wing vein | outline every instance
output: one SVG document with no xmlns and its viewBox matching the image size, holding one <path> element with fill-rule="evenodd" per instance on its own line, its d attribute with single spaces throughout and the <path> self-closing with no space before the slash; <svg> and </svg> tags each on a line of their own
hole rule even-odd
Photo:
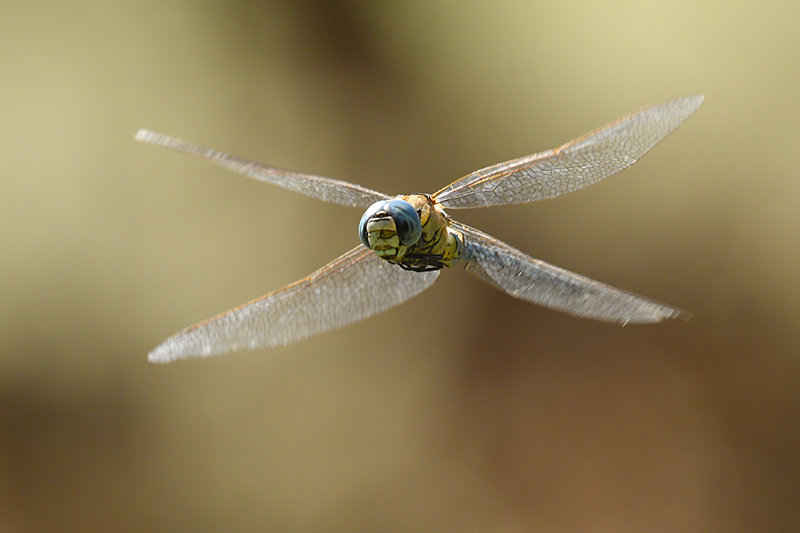
<svg viewBox="0 0 800 533">
<path fill-rule="evenodd" d="M 136 134 L 135 139 L 142 142 L 197 156 L 240 174 L 324 201 L 352 207 L 366 207 L 380 200 L 388 199 L 389 195 L 349 182 L 277 168 L 261 163 L 211 149 L 190 144 L 176 138 L 142 129 Z"/>
<path fill-rule="evenodd" d="M 466 270 L 480 279 L 514 297 L 577 316 L 591 318 L 607 322 L 630 323 L 647 323 L 658 322 L 665 318 L 687 318 L 691 315 L 685 311 L 597 281 L 536 259 L 468 225 L 452 221 L 453 227 L 464 235 L 466 255 Z"/>
<path fill-rule="evenodd" d="M 703 100 L 703 95 L 693 95 L 648 106 L 554 149 L 508 161 L 478 170 L 454 182 L 431 196 L 445 208 L 471 208 L 524 203 L 552 198 L 581 189 L 623 170 L 634 163 L 696 112 Z"/>
<path fill-rule="evenodd" d="M 324 332 L 340 328 L 359 321 L 398 305 L 428 288 L 438 277 L 439 271 L 419 273 L 406 271 L 381 259 L 370 250 L 360 245 L 304 279 L 188 328 L 169 338 L 148 355 L 151 362 L 168 362 L 179 359 L 217 355 L 243 349 L 255 350 L 288 344 Z"/>
</svg>

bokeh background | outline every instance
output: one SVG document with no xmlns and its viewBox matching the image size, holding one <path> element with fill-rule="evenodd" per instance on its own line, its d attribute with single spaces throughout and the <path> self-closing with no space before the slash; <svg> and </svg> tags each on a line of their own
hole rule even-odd
<svg viewBox="0 0 800 533">
<path fill-rule="evenodd" d="M 0 27 L 0 531 L 343 531 L 563 531 L 608 532 L 800 531 L 800 3 L 687 1 L 427 2 L 34 2 L 5 2 Z M 543 260 L 693 311 L 691 321 L 622 327 L 582 320 L 519 302 L 458 271 L 445 273 L 431 291 L 373 320 L 288 347 L 164 366 L 147 364 L 146 352 L 179 329 L 301 278 L 355 245 L 358 211 L 315 201 L 226 172 L 199 160 L 132 141 L 141 126 L 274 165 L 344 179 L 394 194 L 434 190 L 479 167 L 557 146 L 643 105 L 694 92 L 707 94 L 700 112 L 634 167 L 590 189 L 540 204 L 450 213 Z"/>
</svg>

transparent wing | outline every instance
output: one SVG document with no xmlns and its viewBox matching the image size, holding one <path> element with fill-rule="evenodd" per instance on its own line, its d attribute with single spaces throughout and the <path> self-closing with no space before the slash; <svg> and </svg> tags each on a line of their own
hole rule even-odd
<svg viewBox="0 0 800 533">
<path fill-rule="evenodd" d="M 175 138 L 142 129 L 135 135 L 135 140 L 198 156 L 243 175 L 324 201 L 349 206 L 365 208 L 380 200 L 389 199 L 388 195 L 348 182 L 276 168 L 229 154 L 190 144 Z"/>
<path fill-rule="evenodd" d="M 608 322 L 631 323 L 649 323 L 658 322 L 665 318 L 689 318 L 690 313 L 599 282 L 533 258 L 474 228 L 451 220 L 451 225 L 464 235 L 467 264 L 466 270 L 477 277 L 514 297 L 580 317 L 586 317 Z"/>
<path fill-rule="evenodd" d="M 693 114 L 703 102 L 703 95 L 693 95 L 648 106 L 555 149 L 505 162 L 476 171 L 456 181 L 434 194 L 432 198 L 447 208 L 471 208 L 524 203 L 551 198 L 588 186 L 629 167 Z"/>
<path fill-rule="evenodd" d="M 166 363 L 179 359 L 217 355 L 244 349 L 254 350 L 288 344 L 327 331 L 337 329 L 364 319 L 400 304 L 428 288 L 438 277 L 438 271 L 420 273 L 406 271 L 381 259 L 370 249 L 359 246 L 302 280 L 234 309 L 181 331 L 150 352 L 148 359 L 152 362 Z"/>
</svg>

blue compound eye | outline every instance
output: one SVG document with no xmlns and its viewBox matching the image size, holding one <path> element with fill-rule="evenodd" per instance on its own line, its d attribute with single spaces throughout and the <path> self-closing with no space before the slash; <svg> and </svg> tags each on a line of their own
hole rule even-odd
<svg viewBox="0 0 800 533">
<path fill-rule="evenodd" d="M 422 226 L 420 216 L 411 204 L 405 201 L 396 199 L 386 202 L 386 210 L 394 220 L 398 236 L 402 244 L 406 246 L 412 246 L 420 239 L 422 232 Z"/>
<path fill-rule="evenodd" d="M 383 210 L 387 202 L 383 200 L 375 203 L 366 210 L 364 214 L 363 214 L 359 223 L 359 236 L 361 241 L 366 247 L 370 248 L 367 229 L 367 223 L 378 211 Z"/>
<path fill-rule="evenodd" d="M 412 205 L 406 201 L 394 199 L 395 200 L 381 201 L 377 202 L 368 208 L 363 215 L 359 223 L 359 237 L 361 241 L 366 247 L 370 248 L 369 238 L 367 228 L 367 222 L 381 212 L 387 213 L 393 219 L 398 237 L 403 245 L 408 246 L 412 246 L 421 238 L 422 226 L 419 215 Z"/>
</svg>

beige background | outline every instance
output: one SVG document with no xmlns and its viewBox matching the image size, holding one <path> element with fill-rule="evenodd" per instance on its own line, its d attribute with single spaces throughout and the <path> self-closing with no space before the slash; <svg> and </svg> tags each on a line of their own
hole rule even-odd
<svg viewBox="0 0 800 533">
<path fill-rule="evenodd" d="M 798 531 L 800 525 L 800 2 L 647 2 L 410 2 L 340 2 L 128 2 L 12 2 L 3 6 L 0 33 L 0 531 L 341 531 L 563 531 L 604 532 Z M 141 126 L 286 168 L 351 180 L 390 193 L 432 191 L 476 168 L 555 146 L 646 104 L 694 92 L 708 95 L 699 113 L 635 167 L 584 191 L 542 204 L 451 213 L 543 260 L 693 311 L 692 321 L 626 328 L 581 320 L 519 302 L 459 272 L 446 272 L 430 292 L 378 318 L 286 348 L 164 366 L 148 365 L 145 353 L 178 329 L 299 279 L 355 245 L 359 211 L 318 202 L 233 175 L 198 160 L 133 142 Z"/>
</svg>

